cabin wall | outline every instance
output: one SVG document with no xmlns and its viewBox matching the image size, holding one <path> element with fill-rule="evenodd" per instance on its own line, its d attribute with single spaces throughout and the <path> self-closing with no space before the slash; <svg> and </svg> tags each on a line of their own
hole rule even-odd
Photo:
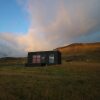
<svg viewBox="0 0 100 100">
<path fill-rule="evenodd" d="M 27 61 L 28 61 L 26 65 L 28 66 L 32 66 L 30 65 L 35 66 L 48 65 L 62 64 L 61 63 L 61 53 L 57 51 L 45 51 L 43 52 L 29 52 L 28 55 Z M 36 55 L 40 55 L 41 57 L 45 57 L 45 61 L 43 64 L 42 59 L 43 58 L 39 59 L 42 61 L 39 63 L 33 63 L 33 56 Z M 53 61 L 52 58 L 53 60 L 53 56 L 54 54 L 54 62 L 52 62 L 54 63 L 50 63 L 50 56 L 51 58 L 51 62 Z"/>
</svg>

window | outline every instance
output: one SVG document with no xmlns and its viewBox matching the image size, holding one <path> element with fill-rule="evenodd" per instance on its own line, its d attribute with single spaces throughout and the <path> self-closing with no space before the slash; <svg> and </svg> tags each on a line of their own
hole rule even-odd
<svg viewBox="0 0 100 100">
<path fill-rule="evenodd" d="M 35 54 L 33 57 L 33 63 L 36 63 L 36 60 L 37 58 Z"/>
<path fill-rule="evenodd" d="M 41 61 L 41 56 L 39 55 L 33 55 L 33 61 L 31 62 L 36 63 L 40 63 Z"/>
<path fill-rule="evenodd" d="M 50 54 L 49 57 L 49 63 L 54 63 L 54 54 Z"/>
</svg>

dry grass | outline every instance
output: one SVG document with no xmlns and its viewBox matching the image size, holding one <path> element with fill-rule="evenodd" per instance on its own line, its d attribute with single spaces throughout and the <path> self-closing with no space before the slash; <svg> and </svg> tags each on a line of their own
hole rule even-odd
<svg viewBox="0 0 100 100">
<path fill-rule="evenodd" d="M 68 62 L 62 62 L 64 63 L 60 66 L 52 66 L 42 67 L 38 67 L 32 68 L 34 67 L 15 66 L 1 66 L 0 69 L 0 100 L 99 100 L 100 98 L 100 63 L 94 63 L 76 62 L 72 62 L 66 63 Z"/>
</svg>

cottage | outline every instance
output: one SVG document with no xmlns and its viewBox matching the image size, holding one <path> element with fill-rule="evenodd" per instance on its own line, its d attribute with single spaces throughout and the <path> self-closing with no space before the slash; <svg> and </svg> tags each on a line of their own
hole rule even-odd
<svg viewBox="0 0 100 100">
<path fill-rule="evenodd" d="M 26 66 L 39 66 L 52 65 L 61 64 L 61 53 L 58 51 L 42 51 L 38 52 L 29 52 L 28 55 L 27 62 Z"/>
</svg>

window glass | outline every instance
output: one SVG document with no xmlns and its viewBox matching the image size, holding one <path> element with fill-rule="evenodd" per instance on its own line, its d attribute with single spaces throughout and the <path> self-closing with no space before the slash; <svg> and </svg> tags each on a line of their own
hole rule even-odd
<svg viewBox="0 0 100 100">
<path fill-rule="evenodd" d="M 33 55 L 33 59 L 37 58 L 36 57 L 36 55 Z"/>
<path fill-rule="evenodd" d="M 37 59 L 40 59 L 40 55 L 37 55 Z"/>
<path fill-rule="evenodd" d="M 33 58 L 32 63 L 41 63 L 41 56 L 39 55 L 33 55 Z"/>
<path fill-rule="evenodd" d="M 54 54 L 50 54 L 49 57 L 49 63 L 54 63 Z"/>
</svg>

